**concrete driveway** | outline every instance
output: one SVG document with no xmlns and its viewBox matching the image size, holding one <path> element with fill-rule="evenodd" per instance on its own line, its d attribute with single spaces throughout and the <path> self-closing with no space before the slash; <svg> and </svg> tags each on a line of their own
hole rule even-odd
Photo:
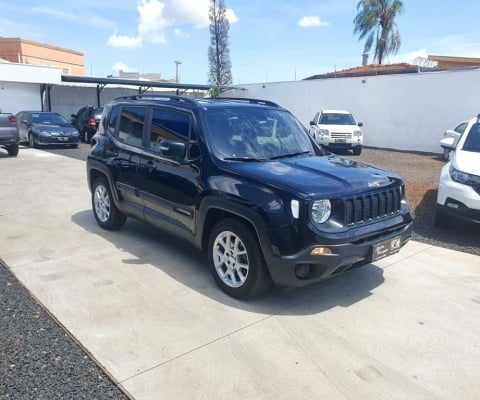
<svg viewBox="0 0 480 400">
<path fill-rule="evenodd" d="M 411 241 L 399 254 L 323 283 L 299 290 L 274 289 L 262 297 L 246 302 L 230 299 L 216 287 L 203 255 L 185 243 L 130 218 L 120 232 L 101 231 L 92 215 L 84 162 L 33 149 L 21 149 L 18 159 L 0 156 L 2 183 L 0 193 L 0 256 L 19 279 L 110 375 L 135 399 L 451 399 L 480 399 L 480 257 Z"/>
</svg>

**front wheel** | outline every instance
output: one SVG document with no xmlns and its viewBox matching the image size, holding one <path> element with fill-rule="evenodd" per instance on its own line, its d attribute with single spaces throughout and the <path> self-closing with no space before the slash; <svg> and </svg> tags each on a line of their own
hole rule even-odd
<svg viewBox="0 0 480 400">
<path fill-rule="evenodd" d="M 95 218 L 100 227 L 109 230 L 117 230 L 126 222 L 126 216 L 119 211 L 114 202 L 107 180 L 101 177 L 94 181 L 92 196 L 92 207 Z"/>
<path fill-rule="evenodd" d="M 445 147 L 443 149 L 443 159 L 446 161 L 448 161 L 450 157 L 450 149 Z"/>
<path fill-rule="evenodd" d="M 33 148 L 37 147 L 34 137 L 33 133 L 30 133 L 29 136 L 29 147 Z"/>
<path fill-rule="evenodd" d="M 256 296 L 267 290 L 271 283 L 271 279 L 266 267 L 260 246 L 256 236 L 246 224 L 236 219 L 228 218 L 217 223 L 210 234 L 208 248 L 208 255 L 210 267 L 214 278 L 222 290 L 230 296 L 240 299 Z"/>
</svg>

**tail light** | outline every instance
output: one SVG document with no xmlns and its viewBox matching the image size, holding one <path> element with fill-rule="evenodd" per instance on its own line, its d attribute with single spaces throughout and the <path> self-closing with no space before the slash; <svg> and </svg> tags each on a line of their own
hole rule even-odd
<svg viewBox="0 0 480 400">
<path fill-rule="evenodd" d="M 90 118 L 89 121 L 89 125 L 91 129 L 96 129 L 96 122 L 94 118 Z"/>
<path fill-rule="evenodd" d="M 17 119 L 16 116 L 11 115 L 11 116 L 8 117 L 10 123 L 12 124 L 16 124 L 17 123 Z"/>
</svg>

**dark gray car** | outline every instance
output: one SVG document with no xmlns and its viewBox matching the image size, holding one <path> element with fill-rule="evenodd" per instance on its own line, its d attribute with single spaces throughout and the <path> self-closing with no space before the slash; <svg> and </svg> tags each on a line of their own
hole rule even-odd
<svg viewBox="0 0 480 400">
<path fill-rule="evenodd" d="M 17 114 L 17 124 L 21 142 L 27 142 L 31 148 L 44 145 L 60 145 L 64 146 L 77 147 L 80 140 L 80 136 L 76 128 L 72 125 L 61 115 L 55 112 L 33 111 L 22 111 Z"/>
<path fill-rule="evenodd" d="M 17 156 L 19 151 L 19 137 L 17 128 L 16 123 L 16 119 L 15 115 L 8 113 L 0 113 L 0 147 L 4 147 L 8 152 L 9 156 Z"/>
</svg>

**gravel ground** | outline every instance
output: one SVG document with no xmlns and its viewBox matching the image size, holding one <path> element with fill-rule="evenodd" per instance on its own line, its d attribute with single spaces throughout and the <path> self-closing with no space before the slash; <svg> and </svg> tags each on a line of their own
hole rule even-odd
<svg viewBox="0 0 480 400">
<path fill-rule="evenodd" d="M 43 399 L 47 400 L 58 399 L 128 399 L 110 379 L 46 312 L 7 269 L 0 259 L 0 399 L 13 399 L 24 400 Z"/>
<path fill-rule="evenodd" d="M 25 289 L 10 273 L 0 260 L 0 399 L 128 399 L 109 378 L 31 296 Z M 345 153 L 346 157 L 393 171 L 404 177 L 409 204 L 414 218 L 414 228 L 413 239 L 425 243 L 480 255 L 480 227 L 453 221 L 448 229 L 433 228 L 433 220 L 437 187 L 440 171 L 444 163 L 439 155 L 433 154 L 401 152 L 367 148 L 357 157 Z M 49 151 L 82 160 L 86 159 L 89 146 L 82 143 L 78 149 L 46 149 Z"/>
</svg>

